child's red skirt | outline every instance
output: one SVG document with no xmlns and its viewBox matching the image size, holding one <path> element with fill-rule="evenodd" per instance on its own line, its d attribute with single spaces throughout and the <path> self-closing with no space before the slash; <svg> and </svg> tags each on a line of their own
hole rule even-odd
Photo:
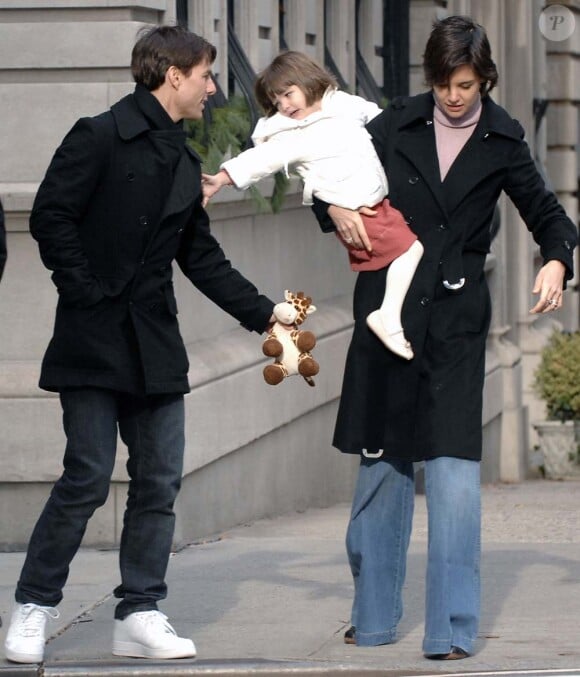
<svg viewBox="0 0 580 677">
<path fill-rule="evenodd" d="M 338 238 L 348 251 L 351 268 L 355 271 L 368 271 L 377 270 L 385 267 L 409 249 L 417 237 L 410 229 L 401 213 L 390 205 L 389 201 L 386 197 L 382 202 L 371 208 L 377 212 L 376 216 L 361 216 L 373 249 L 371 253 L 364 249 L 355 249 L 352 244 L 347 244 L 337 232 Z"/>
</svg>

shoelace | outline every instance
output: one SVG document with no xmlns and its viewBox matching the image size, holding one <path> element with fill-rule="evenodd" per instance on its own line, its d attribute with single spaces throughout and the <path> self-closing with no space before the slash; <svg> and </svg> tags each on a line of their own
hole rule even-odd
<svg viewBox="0 0 580 677">
<path fill-rule="evenodd" d="M 160 632 L 164 632 L 169 634 L 176 635 L 175 631 L 168 621 L 166 616 L 161 611 L 149 611 L 147 612 L 136 612 L 134 615 L 138 617 L 147 626 L 155 626 L 155 629 Z"/>
<path fill-rule="evenodd" d="M 43 607 L 33 604 L 24 604 L 20 611 L 21 619 L 19 626 L 20 635 L 26 637 L 35 637 L 40 635 L 46 621 L 45 616 L 55 620 L 59 618 L 60 614 L 58 610 L 50 607 Z"/>
</svg>

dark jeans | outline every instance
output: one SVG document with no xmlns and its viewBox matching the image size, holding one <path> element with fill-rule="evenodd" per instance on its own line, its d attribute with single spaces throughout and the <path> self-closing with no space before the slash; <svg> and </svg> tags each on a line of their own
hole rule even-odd
<svg viewBox="0 0 580 677">
<path fill-rule="evenodd" d="M 96 388 L 64 390 L 60 396 L 67 444 L 64 459 L 64 472 L 55 485 L 33 532 L 15 596 L 17 602 L 54 606 L 62 600 L 62 590 L 68 576 L 69 566 L 81 543 L 89 517 L 106 501 L 115 459 L 118 431 L 129 452 L 127 468 L 130 479 L 120 547 L 121 584 L 115 591 L 115 596 L 121 599 L 114 616 L 121 619 L 136 611 L 157 609 L 157 601 L 166 597 L 165 576 L 173 537 L 175 518 L 173 507 L 181 482 L 184 446 L 184 404 L 182 395 L 159 395 L 142 397 Z"/>
</svg>

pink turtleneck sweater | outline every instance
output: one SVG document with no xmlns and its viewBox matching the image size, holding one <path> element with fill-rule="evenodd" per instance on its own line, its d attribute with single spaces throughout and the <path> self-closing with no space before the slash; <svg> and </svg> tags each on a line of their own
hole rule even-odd
<svg viewBox="0 0 580 677">
<path fill-rule="evenodd" d="M 482 105 L 480 100 L 466 114 L 459 118 L 450 118 L 435 102 L 434 113 L 434 124 L 437 152 L 442 182 L 444 180 L 451 166 L 474 131 L 481 114 Z"/>
</svg>

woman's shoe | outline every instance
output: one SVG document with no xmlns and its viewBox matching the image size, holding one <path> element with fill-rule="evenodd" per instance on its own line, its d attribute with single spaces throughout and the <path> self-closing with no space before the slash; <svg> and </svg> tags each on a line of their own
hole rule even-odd
<svg viewBox="0 0 580 677">
<path fill-rule="evenodd" d="M 425 654 L 426 659 L 439 660 L 458 660 L 467 658 L 471 655 L 460 647 L 452 646 L 450 653 L 440 654 Z"/>
<path fill-rule="evenodd" d="M 356 627 L 352 626 L 345 632 L 344 637 L 344 643 L 347 644 L 352 644 L 352 645 L 356 644 L 356 639 L 355 635 Z"/>
</svg>

